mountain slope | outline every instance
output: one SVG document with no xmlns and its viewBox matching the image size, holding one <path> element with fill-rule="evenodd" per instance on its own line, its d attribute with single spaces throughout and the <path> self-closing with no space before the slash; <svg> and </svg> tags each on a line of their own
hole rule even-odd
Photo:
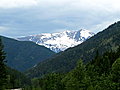
<svg viewBox="0 0 120 90">
<path fill-rule="evenodd" d="M 32 41 L 39 45 L 42 45 L 46 47 L 51 49 L 52 51 L 57 52 L 63 51 L 70 47 L 73 47 L 81 43 L 89 38 L 95 34 L 87 30 L 82 30 L 82 29 L 78 31 L 66 31 L 57 33 L 53 33 L 49 34 L 51 33 L 46 33 L 38 35 L 33 35 L 25 37 L 18 38 L 18 40 L 23 41 Z"/>
<path fill-rule="evenodd" d="M 54 54 L 55 54 L 55 53 L 48 49 L 43 46 L 36 45 L 35 43 L 26 41 L 19 41 L 12 39 L 4 37 L 2 37 L 4 46 L 4 51 L 5 49 L 6 55 L 7 65 L 15 69 L 20 71 L 24 71 L 32 67 L 38 63 L 46 59 Z"/>
<path fill-rule="evenodd" d="M 100 54 L 102 54 L 107 51 L 111 50 L 112 47 L 112 50 L 116 50 L 120 44 L 120 22 L 118 22 L 110 26 L 106 29 L 104 31 L 100 32 L 94 36 L 87 40 L 81 44 L 75 47 L 71 48 L 68 49 L 63 52 L 57 54 L 56 56 L 44 61 L 40 63 L 35 67 L 29 70 L 26 74 L 31 77 L 38 77 L 48 73 L 55 72 L 67 72 L 74 68 L 76 66 L 76 62 L 80 59 L 83 59 L 85 63 L 91 60 L 92 60 L 95 55 L 97 51 L 98 50 Z"/>
</svg>

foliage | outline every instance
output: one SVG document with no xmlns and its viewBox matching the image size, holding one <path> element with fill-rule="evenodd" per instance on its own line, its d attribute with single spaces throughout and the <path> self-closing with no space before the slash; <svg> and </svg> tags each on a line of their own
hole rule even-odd
<svg viewBox="0 0 120 90">
<path fill-rule="evenodd" d="M 64 86 L 63 85 L 61 82 L 61 81 L 64 76 L 64 74 L 50 73 L 52 74 L 49 74 L 44 77 L 39 79 L 37 78 L 33 78 L 32 81 L 32 90 L 35 90 L 33 89 L 38 90 L 62 90 Z"/>
<path fill-rule="evenodd" d="M 62 80 L 65 85 L 65 89 L 69 90 L 71 89 L 74 90 L 72 89 L 76 90 L 81 89 L 85 89 L 85 85 L 86 75 L 85 65 L 84 67 L 83 63 L 81 59 L 78 63 L 76 68 L 66 75 L 66 77 Z"/>
<path fill-rule="evenodd" d="M 119 90 L 120 88 L 120 51 L 118 48 L 117 52 L 114 52 L 112 51 L 104 53 L 101 57 L 97 51 L 95 58 L 91 61 L 84 65 L 82 60 L 79 60 L 76 67 L 68 73 L 64 74 L 53 73 L 51 74 L 46 75 L 42 78 L 36 78 L 32 80 L 34 81 L 33 84 L 34 88 L 37 88 L 34 90 Z"/>
<path fill-rule="evenodd" d="M 7 66 L 7 71 L 6 69 L 8 76 L 6 88 L 23 88 L 27 86 L 31 85 L 31 82 L 29 78 L 28 78 L 22 73 L 16 70 L 12 69 L 8 67 Z"/>
<path fill-rule="evenodd" d="M 120 58 L 119 58 L 113 63 L 112 67 L 112 71 L 111 74 L 112 72 L 111 76 L 112 74 L 112 79 L 116 84 L 117 89 L 120 89 Z"/>
<path fill-rule="evenodd" d="M 0 89 L 2 89 L 3 90 L 6 84 L 7 80 L 7 75 L 5 61 L 5 52 L 3 50 L 3 45 L 0 37 Z"/>
</svg>

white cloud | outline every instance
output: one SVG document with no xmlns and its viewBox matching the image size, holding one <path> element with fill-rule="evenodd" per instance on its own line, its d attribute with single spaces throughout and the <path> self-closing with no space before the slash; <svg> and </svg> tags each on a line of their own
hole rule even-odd
<svg viewBox="0 0 120 90">
<path fill-rule="evenodd" d="M 0 0 L 0 8 L 16 8 L 23 7 L 21 8 L 32 6 L 37 5 L 37 1 L 35 0 Z"/>
<path fill-rule="evenodd" d="M 120 0 L 91 0 L 93 1 L 89 0 L 37 0 L 40 6 L 49 7 L 58 7 L 65 6 L 63 7 L 70 6 L 74 6 L 72 7 L 73 9 L 77 7 L 80 9 L 79 7 L 82 7 L 82 9 L 86 9 L 95 8 L 95 9 L 99 8 L 103 8 L 106 9 L 104 8 L 109 9 L 116 9 L 120 8 L 120 4 L 119 6 Z"/>
</svg>

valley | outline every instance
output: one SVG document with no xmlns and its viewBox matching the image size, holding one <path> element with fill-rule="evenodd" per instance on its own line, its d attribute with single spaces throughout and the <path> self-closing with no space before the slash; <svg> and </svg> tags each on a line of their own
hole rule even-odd
<svg viewBox="0 0 120 90">
<path fill-rule="evenodd" d="M 120 12 L 120 0 L 0 0 L 0 90 L 120 90 Z"/>
<path fill-rule="evenodd" d="M 7 59 L 6 65 L 2 62 L 0 62 L 2 68 L 0 68 L 2 72 L 1 72 L 0 76 L 4 78 L 0 80 L 2 82 L 6 81 L 8 82 L 2 85 L 1 84 L 1 88 L 21 88 L 24 90 L 72 90 L 102 90 L 100 89 L 107 90 L 119 90 L 120 88 L 120 71 L 120 41 L 119 36 L 120 38 L 120 21 L 118 21 L 118 22 L 111 25 L 107 28 L 93 36 L 89 38 L 82 43 L 74 47 L 71 47 L 61 52 L 57 53 L 54 52 L 50 50 L 50 49 L 43 46 L 37 45 L 36 43 L 29 41 L 19 41 L 14 39 L 8 38 L 1 36 L 3 43 L 3 45 L 1 41 L 0 46 L 0 55 L 1 60 L 6 61 Z M 4 54 L 6 57 L 6 59 L 4 59 Z M 3 50 L 3 46 L 4 44 L 4 48 Z M 34 60 L 39 60 L 37 61 Z"/>
</svg>

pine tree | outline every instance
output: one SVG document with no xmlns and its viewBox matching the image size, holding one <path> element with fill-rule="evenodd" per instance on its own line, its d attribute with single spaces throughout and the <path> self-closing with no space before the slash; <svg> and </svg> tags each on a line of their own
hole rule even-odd
<svg viewBox="0 0 120 90">
<path fill-rule="evenodd" d="M 62 80 L 65 85 L 65 89 L 68 90 L 82 90 L 86 89 L 86 83 L 85 85 L 86 79 L 86 74 L 85 65 L 84 65 L 82 60 L 79 60 L 75 69 L 74 69 L 66 75 L 66 77 Z"/>
<path fill-rule="evenodd" d="M 0 36 L 0 90 L 4 90 L 4 89 L 6 85 L 7 79 L 6 67 L 5 62 L 5 52 L 3 50 L 3 46 L 2 41 Z"/>
<path fill-rule="evenodd" d="M 113 63 L 112 68 L 112 78 L 113 82 L 117 84 L 116 86 L 118 87 L 116 87 L 117 89 L 115 90 L 119 89 L 117 90 L 120 90 L 120 58 L 119 58 Z"/>
</svg>

